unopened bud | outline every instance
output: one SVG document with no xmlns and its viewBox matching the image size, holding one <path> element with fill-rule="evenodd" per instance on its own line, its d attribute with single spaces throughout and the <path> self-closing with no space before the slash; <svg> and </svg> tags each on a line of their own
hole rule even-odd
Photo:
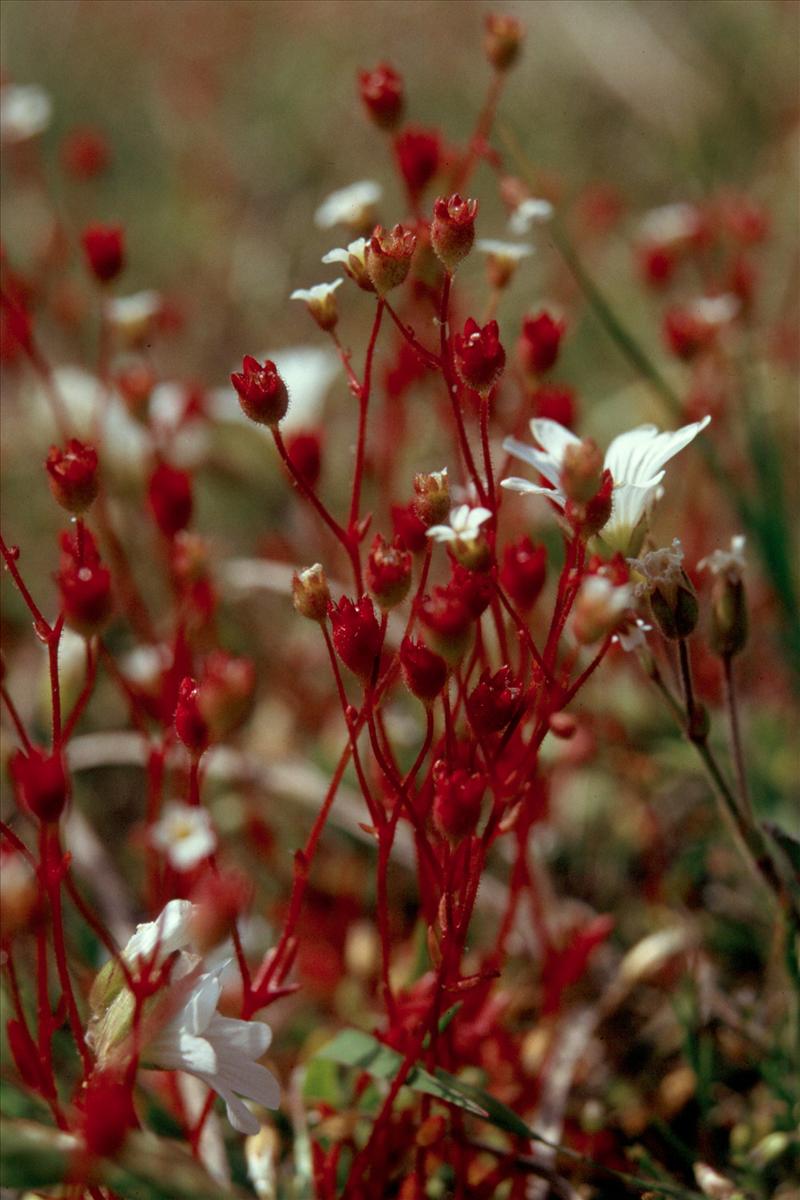
<svg viewBox="0 0 800 1200">
<path fill-rule="evenodd" d="M 711 644 L 716 654 L 724 658 L 730 658 L 741 652 L 746 645 L 748 633 L 748 614 L 746 594 L 742 579 L 721 575 L 714 582 L 711 600 Z"/>
<path fill-rule="evenodd" d="M 493 67 L 500 72 L 508 70 L 517 59 L 524 33 L 522 24 L 515 18 L 507 15 L 491 13 L 486 16 L 484 46 L 487 58 Z"/>
<path fill-rule="evenodd" d="M 688 637 L 694 630 L 698 622 L 699 608 L 695 590 L 685 571 L 681 571 L 681 578 L 670 586 L 657 584 L 650 595 L 650 606 L 653 617 L 663 635 L 670 639 L 678 639 Z"/>
<path fill-rule="evenodd" d="M 331 597 L 325 571 L 321 564 L 318 563 L 292 576 L 292 593 L 294 605 L 297 612 L 308 619 L 319 622 L 325 622 Z"/>
<path fill-rule="evenodd" d="M 564 452 L 560 477 L 560 485 L 568 499 L 581 503 L 585 503 L 595 496 L 602 484 L 603 466 L 603 455 L 593 439 L 587 438 L 580 442 L 568 444 Z"/>
<path fill-rule="evenodd" d="M 409 272 L 416 243 L 416 235 L 411 231 L 405 229 L 398 223 L 389 233 L 380 226 L 377 227 L 367 245 L 365 262 L 368 275 L 378 295 L 383 296 L 404 282 Z"/>
<path fill-rule="evenodd" d="M 427 474 L 419 473 L 414 476 L 414 485 L 415 498 L 413 502 L 414 511 L 426 528 L 446 521 L 450 511 L 450 494 L 447 467 L 440 471 Z"/>
<path fill-rule="evenodd" d="M 410 552 L 403 547 L 396 537 L 392 543 L 387 543 L 379 533 L 373 543 L 367 562 L 366 579 L 369 590 L 382 609 L 387 610 L 401 603 L 408 593 L 411 581 L 412 560 Z"/>
<path fill-rule="evenodd" d="M 462 199 L 457 192 L 447 198 L 441 197 L 436 200 L 431 228 L 431 243 L 436 254 L 447 270 L 452 271 L 471 251 L 475 236 L 475 219 L 477 211 L 477 200 Z"/>
</svg>

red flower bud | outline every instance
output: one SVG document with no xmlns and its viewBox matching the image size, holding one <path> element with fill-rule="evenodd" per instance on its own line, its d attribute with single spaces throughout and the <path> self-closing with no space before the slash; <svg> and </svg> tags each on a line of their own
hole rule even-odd
<svg viewBox="0 0 800 1200">
<path fill-rule="evenodd" d="M 637 262 L 640 275 L 646 284 L 656 289 L 664 288 L 671 280 L 677 264 L 675 252 L 667 247 L 655 244 L 647 244 L 637 248 Z"/>
<path fill-rule="evenodd" d="M 527 373 L 537 375 L 550 369 L 557 361 L 561 341 L 566 328 L 565 322 L 556 320 L 545 310 L 536 315 L 525 318 L 517 348 L 520 364 Z"/>
<path fill-rule="evenodd" d="M 457 589 L 449 585 L 436 587 L 431 595 L 424 598 L 419 614 L 421 623 L 427 629 L 436 648 L 450 665 L 456 664 L 462 656 L 466 648 L 470 631 L 474 616 Z"/>
<path fill-rule="evenodd" d="M 201 713 L 198 701 L 199 687 L 197 681 L 187 676 L 180 684 L 174 722 L 177 735 L 193 757 L 199 757 L 208 746 L 210 735 L 207 723 Z"/>
<path fill-rule="evenodd" d="M 467 710 L 470 722 L 477 735 L 484 735 L 497 732 L 506 727 L 520 709 L 523 692 L 510 667 L 504 665 L 493 676 L 488 668 L 483 672 L 478 683 L 467 699 Z"/>
<path fill-rule="evenodd" d="M 412 231 L 404 229 L 402 225 L 396 224 L 390 232 L 385 231 L 381 226 L 377 226 L 367 244 L 365 261 L 367 272 L 376 292 L 381 296 L 403 283 L 408 275 L 416 243 L 416 236 Z"/>
<path fill-rule="evenodd" d="M 451 843 L 455 843 L 472 834 L 480 818 L 482 800 L 485 789 L 485 780 L 477 774 L 471 774 L 460 768 L 451 771 L 441 759 L 434 767 L 434 788 L 433 821 L 439 833 Z"/>
<path fill-rule="evenodd" d="M 83 1099 L 83 1135 L 88 1152 L 94 1156 L 113 1159 L 121 1149 L 129 1130 L 137 1124 L 132 1098 L 131 1084 L 118 1077 L 110 1071 L 97 1071 L 89 1080 Z"/>
<path fill-rule="evenodd" d="M 250 659 L 233 656 L 222 650 L 216 650 L 209 655 L 204 665 L 204 671 L 196 696 L 196 706 L 213 740 L 222 740 L 242 724 L 250 710 L 255 687 L 255 667 Z"/>
<path fill-rule="evenodd" d="M 297 474 L 312 488 L 318 483 L 321 472 L 321 438 L 318 432 L 297 432 L 286 439 L 286 449 L 289 460 Z"/>
<path fill-rule="evenodd" d="M 456 192 L 448 198 L 440 197 L 435 201 L 433 219 L 431 225 L 431 243 L 435 252 L 445 267 L 451 272 L 468 255 L 472 248 L 475 236 L 475 221 L 478 205 L 477 200 L 465 200 Z"/>
<path fill-rule="evenodd" d="M 410 587 L 412 565 L 410 553 L 404 548 L 397 538 L 389 545 L 381 535 L 377 534 L 373 542 L 367 562 L 366 577 L 368 588 L 382 609 L 390 609 L 403 601 Z"/>
<path fill-rule="evenodd" d="M 332 636 L 335 649 L 346 666 L 364 681 L 371 676 L 381 644 L 381 634 L 371 599 L 365 595 L 355 603 L 343 595 L 337 606 L 331 602 L 328 610 L 332 625 Z"/>
<path fill-rule="evenodd" d="M 460 564 L 454 564 L 448 587 L 453 594 L 460 596 L 474 620 L 477 620 L 489 606 L 493 592 L 493 583 L 491 575 L 487 573 L 480 574 L 466 568 Z"/>
<path fill-rule="evenodd" d="M 267 359 L 262 367 L 252 356 L 244 356 L 242 372 L 231 374 L 231 380 L 239 397 L 241 408 L 250 419 L 257 423 L 272 426 L 277 425 L 286 414 L 289 402 L 287 389 L 273 362 Z"/>
<path fill-rule="evenodd" d="M 716 328 L 698 317 L 688 309 L 673 307 L 665 314 L 663 322 L 663 332 L 666 345 L 675 356 L 685 361 L 691 360 L 712 343 L 716 334 Z"/>
<path fill-rule="evenodd" d="M 368 115 L 380 128 L 391 129 L 396 126 L 402 115 L 404 104 L 404 86 L 403 79 L 388 63 L 382 63 L 372 70 L 361 70 L 358 75 L 359 93 Z"/>
<path fill-rule="evenodd" d="M 80 180 L 90 180 L 104 173 L 108 167 L 110 158 L 108 144 L 103 134 L 90 128 L 72 130 L 65 138 L 61 146 L 61 165 L 67 173 Z"/>
<path fill-rule="evenodd" d="M 408 506 L 392 505 L 391 512 L 392 521 L 395 537 L 413 553 L 418 554 L 423 552 L 429 544 L 426 534 L 426 526 L 417 513 L 414 502 Z"/>
<path fill-rule="evenodd" d="M 55 577 L 60 593 L 61 607 L 67 625 L 87 637 L 95 633 L 107 622 L 113 607 L 110 572 L 102 565 L 93 535 L 89 529 L 83 528 L 79 536 L 63 532 L 60 539 L 62 553 L 60 569 Z"/>
<path fill-rule="evenodd" d="M 16 786 L 21 805 L 43 823 L 58 821 L 65 807 L 68 796 L 68 779 L 63 758 L 59 753 L 50 754 L 33 746 L 28 754 L 19 749 L 10 758 L 9 769 Z"/>
<path fill-rule="evenodd" d="M 491 13 L 485 17 L 485 33 L 484 46 L 487 58 L 493 67 L 500 72 L 507 70 L 517 59 L 524 34 L 523 25 L 515 18 L 507 15 Z"/>
<path fill-rule="evenodd" d="M 401 644 L 400 653 L 400 661 L 404 679 L 410 691 L 426 705 L 430 704 L 442 690 L 446 682 L 448 669 L 444 659 L 432 651 L 422 642 L 406 637 Z"/>
<path fill-rule="evenodd" d="M 92 224 L 86 228 L 81 239 L 89 268 L 97 280 L 104 283 L 111 281 L 120 274 L 125 264 L 124 232 L 121 226 L 109 226 L 98 224 Z"/>
<path fill-rule="evenodd" d="M 574 390 L 566 385 L 550 384 L 544 384 L 536 389 L 531 397 L 534 416 L 551 419 L 570 429 L 574 427 L 577 415 L 576 408 L 576 399 Z"/>
<path fill-rule="evenodd" d="M 81 514 L 90 506 L 98 491 L 97 471 L 98 459 L 95 449 L 72 438 L 64 451 L 55 446 L 51 447 L 45 464 L 49 477 L 51 491 L 57 502 L 65 509 L 74 514 Z"/>
<path fill-rule="evenodd" d="M 160 531 L 166 538 L 172 538 L 189 524 L 193 509 L 193 502 L 191 480 L 187 472 L 163 462 L 157 465 L 150 477 L 147 490 L 149 506 Z"/>
<path fill-rule="evenodd" d="M 503 371 L 506 359 L 505 352 L 499 340 L 497 321 L 491 321 L 482 328 L 470 317 L 464 327 L 463 334 L 454 336 L 456 366 L 460 377 L 467 386 L 484 395 L 489 392 Z"/>
<path fill-rule="evenodd" d="M 397 164 L 410 194 L 417 197 L 438 171 L 441 157 L 441 140 L 438 132 L 417 126 L 407 126 L 395 139 L 394 148 Z"/>
<path fill-rule="evenodd" d="M 529 537 L 525 536 L 517 542 L 505 547 L 500 575 L 500 582 L 516 606 L 524 610 L 531 608 L 538 598 L 544 585 L 546 573 L 547 552 L 543 545 L 534 546 Z"/>
</svg>

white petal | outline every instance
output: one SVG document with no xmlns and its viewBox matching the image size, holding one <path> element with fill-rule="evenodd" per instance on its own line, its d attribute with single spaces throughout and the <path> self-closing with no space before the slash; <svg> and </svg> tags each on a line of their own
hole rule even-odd
<svg viewBox="0 0 800 1200">
<path fill-rule="evenodd" d="M 428 528 L 425 535 L 438 543 L 443 543 L 455 541 L 457 536 L 453 529 L 448 525 L 436 525 Z"/>
<path fill-rule="evenodd" d="M 500 486 L 508 490 L 523 494 L 532 494 L 545 496 L 564 508 L 566 501 L 565 497 L 559 490 L 534 484 L 528 480 L 518 477 L 509 477 L 501 481 Z"/>
<path fill-rule="evenodd" d="M 534 418 L 530 423 L 530 427 L 535 439 L 546 452 L 561 465 L 563 461 L 564 453 L 568 446 L 579 444 L 581 440 L 568 429 L 556 421 L 546 418 Z"/>
<path fill-rule="evenodd" d="M 122 952 L 126 962 L 132 963 L 138 959 L 151 957 L 157 945 L 159 949 L 158 960 L 163 961 L 176 950 L 182 949 L 191 941 L 189 929 L 194 905 L 189 900 L 174 899 L 169 901 L 155 921 L 139 925 Z"/>
<path fill-rule="evenodd" d="M 225 1017 L 215 1012 L 208 1026 L 206 1036 L 214 1042 L 223 1056 L 231 1052 L 253 1059 L 258 1059 L 265 1053 L 271 1043 L 272 1033 L 270 1026 L 263 1022 L 254 1020 L 248 1021 Z"/>
<path fill-rule="evenodd" d="M 536 447 L 530 445 L 512 437 L 505 437 L 502 448 L 508 453 L 525 461 L 557 487 L 560 475 L 560 466 L 552 457 Z"/>
</svg>

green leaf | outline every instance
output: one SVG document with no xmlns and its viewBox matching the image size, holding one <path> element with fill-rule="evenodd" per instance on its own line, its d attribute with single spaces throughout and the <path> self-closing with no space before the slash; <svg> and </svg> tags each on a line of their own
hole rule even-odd
<svg viewBox="0 0 800 1200">
<path fill-rule="evenodd" d="M 306 1068 L 303 1083 L 303 1099 L 308 1102 L 321 1102 L 336 1108 L 342 1107 L 343 1099 L 342 1090 L 336 1065 L 333 1061 L 317 1056 L 309 1062 Z"/>
</svg>

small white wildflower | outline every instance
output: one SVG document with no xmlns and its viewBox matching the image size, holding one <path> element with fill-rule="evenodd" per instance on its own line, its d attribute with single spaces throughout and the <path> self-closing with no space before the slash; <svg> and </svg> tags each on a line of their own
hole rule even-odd
<svg viewBox="0 0 800 1200">
<path fill-rule="evenodd" d="M 623 651 L 630 653 L 646 644 L 646 634 L 652 631 L 653 627 L 639 617 L 630 620 L 617 631 L 612 640 L 620 645 Z"/>
<path fill-rule="evenodd" d="M 727 293 L 718 296 L 710 297 L 705 296 L 696 299 L 687 306 L 688 313 L 699 321 L 708 326 L 718 327 L 728 324 L 734 319 L 740 310 L 741 304 L 736 296 Z"/>
<path fill-rule="evenodd" d="M 610 471 L 613 481 L 612 513 L 599 535 L 609 547 L 627 554 L 637 551 L 645 532 L 647 519 L 665 474 L 664 466 L 708 426 L 711 418 L 707 417 L 674 431 L 660 432 L 655 425 L 642 425 L 613 439 L 605 453 L 604 468 Z M 531 465 L 552 484 L 552 488 L 540 486 L 522 478 L 510 477 L 501 481 L 501 486 L 520 493 L 544 495 L 564 509 L 567 504 L 560 483 L 567 447 L 581 443 L 576 435 L 555 421 L 538 417 L 530 425 L 537 446 L 528 445 L 512 437 L 506 438 L 503 444 L 505 450 Z"/>
<path fill-rule="evenodd" d="M 307 289 L 296 289 L 290 294 L 290 299 L 302 301 L 309 304 L 324 302 L 330 298 L 336 290 L 344 282 L 341 278 L 332 282 L 328 282 L 315 285 Z"/>
<path fill-rule="evenodd" d="M 730 550 L 718 548 L 698 562 L 698 570 L 708 569 L 716 576 L 724 576 L 732 582 L 740 580 L 746 566 L 745 550 L 746 546 L 746 539 L 744 535 L 738 534 L 731 537 Z"/>
<path fill-rule="evenodd" d="M 516 207 L 509 220 L 509 229 L 516 236 L 525 236 L 530 230 L 533 225 L 547 222 L 552 218 L 554 211 L 552 204 L 548 201 L 541 198 L 529 198 L 524 200 Z"/>
<path fill-rule="evenodd" d="M 644 215 L 639 224 L 638 232 L 642 240 L 664 246 L 668 246 L 688 240 L 697 235 L 701 226 L 701 217 L 695 206 L 684 201 L 652 209 Z"/>
<path fill-rule="evenodd" d="M 383 195 L 382 185 L 370 180 L 362 180 L 331 193 L 316 210 L 314 217 L 315 224 L 322 229 L 328 229 L 341 224 L 358 230 L 372 223 L 375 207 Z"/>
<path fill-rule="evenodd" d="M 481 526 L 492 517 L 491 511 L 481 506 L 473 507 L 467 504 L 463 504 L 451 510 L 449 524 L 442 524 L 431 526 L 427 531 L 426 536 L 439 543 L 459 543 L 469 545 L 474 543 L 481 534 Z"/>
<path fill-rule="evenodd" d="M 160 819 L 152 826 L 151 839 L 153 845 L 164 852 L 172 868 L 181 872 L 190 870 L 212 854 L 218 844 L 209 813 L 200 807 L 174 802 L 166 806 Z"/>
<path fill-rule="evenodd" d="M 476 243 L 476 249 L 485 254 L 516 263 L 534 254 L 534 248 L 526 243 L 516 243 L 508 242 L 497 239 L 479 239 Z"/>
<path fill-rule="evenodd" d="M 10 145 L 21 143 L 39 135 L 48 128 L 52 115 L 52 102 L 46 91 L 37 85 L 21 85 L 7 84 L 0 88 L 0 142 Z"/>
<path fill-rule="evenodd" d="M 162 296 L 156 290 L 148 289 L 126 296 L 112 298 L 106 301 L 105 316 L 119 338 L 129 345 L 135 346 L 148 336 L 155 320 L 161 311 L 163 304 Z"/>
</svg>

